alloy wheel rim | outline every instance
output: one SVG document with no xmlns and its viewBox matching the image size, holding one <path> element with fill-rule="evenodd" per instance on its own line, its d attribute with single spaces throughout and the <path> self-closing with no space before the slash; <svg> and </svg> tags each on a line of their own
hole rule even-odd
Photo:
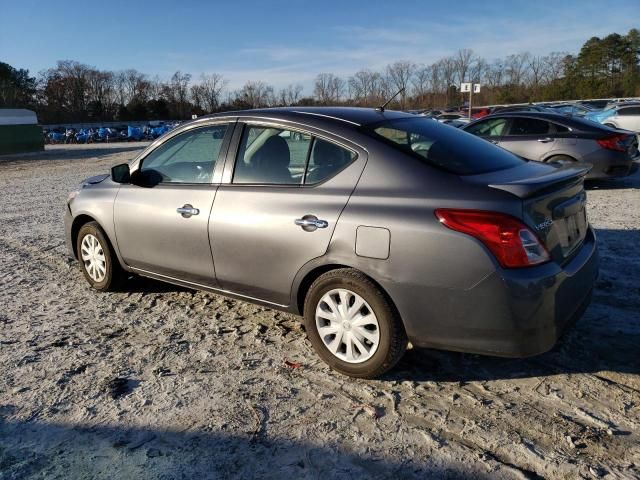
<svg viewBox="0 0 640 480">
<path fill-rule="evenodd" d="M 106 275 L 106 260 L 103 248 L 98 239 L 93 234 L 88 234 L 83 237 L 81 244 L 81 257 L 85 270 L 92 280 L 99 283 L 105 279 Z"/>
<path fill-rule="evenodd" d="M 373 310 L 365 300 L 355 292 L 343 288 L 331 290 L 325 293 L 317 304 L 315 316 L 317 330 L 324 345 L 331 354 L 343 361 L 350 363 L 361 363 L 370 359 L 376 352 L 380 342 L 380 332 L 377 318 Z"/>
</svg>

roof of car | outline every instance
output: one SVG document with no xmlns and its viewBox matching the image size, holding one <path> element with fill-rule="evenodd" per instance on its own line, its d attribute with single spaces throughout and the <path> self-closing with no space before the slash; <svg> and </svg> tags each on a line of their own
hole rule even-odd
<svg viewBox="0 0 640 480">
<path fill-rule="evenodd" d="M 499 112 L 483 117 L 469 124 L 469 125 L 493 118 L 504 117 L 515 118 L 520 117 L 535 118 L 552 122 L 557 122 L 564 125 L 582 130 L 600 130 L 607 127 L 584 119 L 580 117 L 568 116 L 560 113 L 548 112 L 523 111 L 521 112 L 507 112 L 503 113 Z"/>
<path fill-rule="evenodd" d="M 231 115 L 241 117 L 260 117 L 271 118 L 276 117 L 284 119 L 299 119 L 313 117 L 320 119 L 331 119 L 359 126 L 370 124 L 386 120 L 390 120 L 402 118 L 415 118 L 415 115 L 404 112 L 392 110 L 380 110 L 372 108 L 350 107 L 344 107 L 336 106 L 334 107 L 282 107 L 235 111 L 210 115 L 213 116 L 227 116 Z"/>
</svg>

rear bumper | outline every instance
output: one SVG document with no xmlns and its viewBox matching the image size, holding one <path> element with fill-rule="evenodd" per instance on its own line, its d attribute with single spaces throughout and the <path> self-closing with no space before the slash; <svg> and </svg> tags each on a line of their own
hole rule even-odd
<svg viewBox="0 0 640 480">
<path fill-rule="evenodd" d="M 635 169 L 634 159 L 622 153 L 612 152 L 600 153 L 585 156 L 583 161 L 592 165 L 592 168 L 585 178 L 591 180 L 613 178 L 624 177 L 634 173 Z"/>
<path fill-rule="evenodd" d="M 545 352 L 552 348 L 568 326 L 582 316 L 590 302 L 591 292 L 597 278 L 599 265 L 595 235 L 590 228 L 583 244 L 567 264 L 561 266 L 552 262 L 533 268 L 496 271 L 470 289 L 429 292 L 412 291 L 413 301 L 418 307 L 411 312 L 401 312 L 409 338 L 413 344 L 417 346 L 509 357 L 527 357 Z"/>
</svg>

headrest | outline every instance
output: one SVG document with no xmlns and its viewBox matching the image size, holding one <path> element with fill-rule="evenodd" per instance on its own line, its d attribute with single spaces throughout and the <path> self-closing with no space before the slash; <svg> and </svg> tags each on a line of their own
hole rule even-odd
<svg viewBox="0 0 640 480">
<path fill-rule="evenodd" d="M 290 163 L 290 151 L 287 142 L 281 137 L 276 135 L 269 138 L 264 143 L 254 154 L 252 158 L 252 164 L 258 167 L 267 166 L 262 164 L 267 162 L 270 167 L 276 166 L 281 166 L 288 167 Z"/>
</svg>

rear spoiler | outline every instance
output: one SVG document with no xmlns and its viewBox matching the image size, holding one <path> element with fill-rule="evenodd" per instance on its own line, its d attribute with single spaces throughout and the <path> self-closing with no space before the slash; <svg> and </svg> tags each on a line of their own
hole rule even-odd
<svg viewBox="0 0 640 480">
<path fill-rule="evenodd" d="M 537 195 L 564 188 L 570 185 L 580 183 L 591 169 L 592 165 L 566 165 L 544 173 L 539 175 L 531 176 L 526 176 L 522 178 L 510 180 L 503 182 L 495 182 L 489 183 L 489 187 L 508 192 L 522 198 L 526 198 Z"/>
</svg>

